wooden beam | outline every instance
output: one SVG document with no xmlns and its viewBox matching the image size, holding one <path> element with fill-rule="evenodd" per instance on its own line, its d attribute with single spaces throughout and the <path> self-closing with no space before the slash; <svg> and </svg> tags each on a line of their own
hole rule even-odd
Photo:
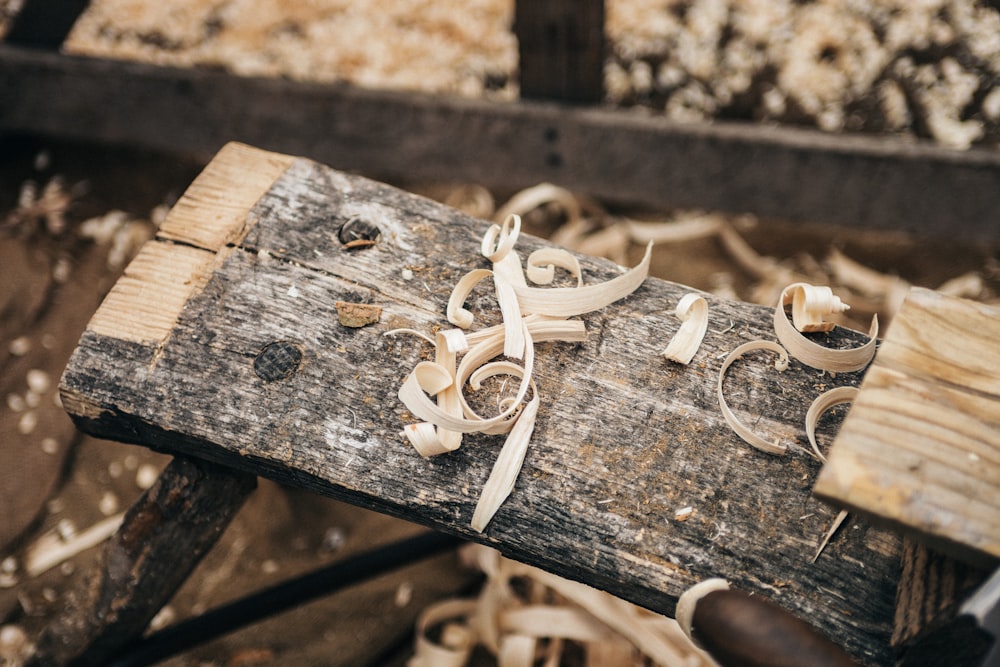
<svg viewBox="0 0 1000 667">
<path fill-rule="evenodd" d="M 0 47 L 0 131 L 30 132 L 85 140 L 131 144 L 169 151 L 194 152 L 208 159 L 228 140 L 240 140 L 273 150 L 311 157 L 335 167 L 395 182 L 470 181 L 500 189 L 520 188 L 547 181 L 612 202 L 632 203 L 660 208 L 695 207 L 819 222 L 913 231 L 929 235 L 999 240 L 1000 152 L 984 150 L 954 151 L 919 143 L 751 125 L 683 125 L 637 113 L 523 102 L 504 104 L 259 78 L 244 78 L 202 69 L 170 69 L 141 64 L 69 57 Z"/>
<path fill-rule="evenodd" d="M 604 23 L 604 0 L 518 0 L 515 4 L 514 31 L 518 39 L 519 67 L 519 88 L 522 99 L 535 99 L 559 101 L 571 103 L 600 103 L 603 97 Z"/>
<path fill-rule="evenodd" d="M 540 345 L 534 371 L 542 406 L 524 468 L 512 494 L 482 535 L 469 527 L 474 508 L 501 441 L 496 436 L 470 435 L 458 452 L 425 460 L 399 434 L 410 419 L 396 395 L 403 378 L 427 350 L 419 339 L 382 336 L 388 329 L 441 327 L 451 286 L 470 269 L 483 267 L 479 241 L 487 224 L 429 200 L 311 162 L 231 144 L 199 176 L 96 314 L 63 378 L 62 403 L 84 431 L 177 454 L 202 457 L 488 544 L 515 558 L 594 585 L 669 615 L 688 586 L 709 576 L 723 576 L 747 591 L 763 594 L 817 626 L 866 664 L 886 663 L 900 544 L 893 536 L 855 521 L 834 540 L 817 563 L 809 562 L 835 513 L 812 498 L 809 487 L 820 465 L 802 450 L 807 402 L 831 380 L 797 364 L 779 375 L 767 358 L 751 358 L 730 369 L 725 386 L 733 409 L 756 420 L 756 430 L 790 442 L 795 455 L 767 456 L 745 445 L 724 424 L 714 395 L 723 354 L 748 339 L 774 336 L 770 309 L 709 296 L 710 332 L 690 367 L 664 361 L 665 340 L 679 327 L 672 309 L 688 288 L 651 278 L 628 299 L 582 318 L 590 335 L 585 343 Z M 357 219 L 381 229 L 380 241 L 363 249 L 346 250 L 337 234 L 341 225 Z M 366 303 L 382 308 L 379 321 L 359 329 L 338 324 L 337 302 Z M 136 326 L 127 301 L 162 304 L 155 326 Z M 607 260 L 581 257 L 588 284 L 621 273 Z M 163 281 L 184 287 L 185 300 L 161 299 Z M 518 248 L 526 253 L 546 244 L 522 235 Z M 485 292 L 467 304 L 475 313 L 490 307 Z M 830 340 L 856 341 L 859 335 L 839 329 Z M 858 373 L 838 376 L 837 383 L 857 384 Z"/>
<path fill-rule="evenodd" d="M 21 10 L 15 15 L 9 28 L 2 41 L 9 45 L 50 50 L 54 51 L 59 49 L 79 17 L 89 5 L 89 0 L 25 0 Z"/>
</svg>

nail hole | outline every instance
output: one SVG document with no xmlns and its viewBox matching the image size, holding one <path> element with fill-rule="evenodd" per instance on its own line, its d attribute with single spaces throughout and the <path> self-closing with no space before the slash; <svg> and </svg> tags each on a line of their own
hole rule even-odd
<svg viewBox="0 0 1000 667">
<path fill-rule="evenodd" d="M 254 372 L 266 382 L 272 382 L 289 378 L 297 372 L 303 356 L 302 349 L 296 344 L 286 341 L 278 341 L 266 345 L 258 354 L 253 363 Z"/>
<path fill-rule="evenodd" d="M 377 243 L 381 234 L 380 229 L 374 224 L 358 219 L 351 219 L 344 223 L 340 228 L 338 232 L 338 238 L 345 248 L 357 248 L 368 247 Z"/>
<path fill-rule="evenodd" d="M 562 166 L 563 162 L 563 159 L 560 153 L 551 152 L 546 155 L 545 158 L 546 165 L 553 168 L 558 168 Z"/>
</svg>

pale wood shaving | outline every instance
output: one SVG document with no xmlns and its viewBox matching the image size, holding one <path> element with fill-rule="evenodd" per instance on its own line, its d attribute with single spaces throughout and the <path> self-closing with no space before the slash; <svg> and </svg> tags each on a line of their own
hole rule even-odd
<svg viewBox="0 0 1000 667">
<path fill-rule="evenodd" d="M 811 561 L 814 563 L 819 557 L 834 535 L 848 517 L 848 510 L 840 510 L 818 547 Z"/>
<path fill-rule="evenodd" d="M 711 578 L 702 581 L 690 587 L 680 596 L 676 605 L 675 616 L 680 628 L 687 637 L 696 645 L 699 645 L 692 632 L 693 616 L 697 603 L 709 593 L 722 590 L 729 590 L 730 586 L 727 580 L 720 578 Z"/>
<path fill-rule="evenodd" d="M 746 442 L 761 451 L 771 454 L 784 454 L 787 450 L 787 445 L 776 441 L 770 442 L 759 436 L 741 422 L 732 411 L 727 404 L 723 390 L 723 383 L 726 372 L 733 363 L 747 353 L 758 350 L 764 350 L 776 353 L 779 357 L 775 364 L 775 368 L 780 371 L 786 370 L 788 363 L 788 354 L 784 348 L 777 343 L 765 340 L 757 340 L 740 345 L 729 354 L 723 363 L 719 373 L 717 385 L 717 395 L 721 411 L 725 420 L 732 430 Z"/>
<path fill-rule="evenodd" d="M 690 293 L 682 297 L 675 310 L 676 316 L 681 320 L 682 324 L 680 328 L 672 338 L 663 354 L 668 359 L 685 365 L 689 364 L 699 348 L 707 330 L 708 322 L 708 308 L 707 301 L 698 294 Z"/>
<path fill-rule="evenodd" d="M 820 451 L 815 434 L 817 423 L 824 412 L 837 405 L 852 402 L 859 392 L 857 387 L 841 386 L 830 390 L 818 396 L 812 403 L 807 412 L 805 420 L 807 437 L 814 453 L 821 462 L 826 462 L 826 456 Z"/>
<path fill-rule="evenodd" d="M 435 456 L 459 449 L 463 433 L 504 434 L 508 435 L 478 501 L 471 526 L 481 533 L 513 489 L 528 448 L 540 402 L 532 380 L 535 355 L 534 340 L 581 341 L 587 336 L 582 321 L 564 319 L 602 308 L 633 292 L 648 276 L 650 248 L 640 265 L 605 283 L 583 286 L 579 261 L 565 250 L 550 249 L 533 252 L 528 262 L 528 276 L 514 247 L 521 230 L 521 216 L 512 213 L 486 230 L 481 243 L 480 253 L 492 263 L 492 269 L 474 269 L 461 278 L 451 293 L 446 310 L 447 319 L 458 328 L 438 332 L 434 340 L 436 360 L 419 362 L 403 382 L 397 396 L 420 422 L 404 426 L 404 435 L 421 456 Z M 497 399 L 498 413 L 492 417 L 482 417 L 469 405 L 463 390 L 467 382 L 472 391 L 480 389 L 483 378 L 504 374 L 520 379 L 516 395 Z M 476 317 L 463 305 L 476 286 L 491 276 L 503 324 L 467 334 Z M 534 282 L 551 283 L 557 267 L 565 269 L 577 280 L 577 287 L 529 288 L 528 277 Z M 489 362 L 502 353 L 506 357 L 520 362 Z M 533 398 L 526 400 L 530 388 Z"/>
<path fill-rule="evenodd" d="M 98 522 L 86 530 L 64 540 L 57 531 L 44 535 L 27 548 L 24 564 L 25 571 L 31 578 L 39 575 L 84 551 L 100 544 L 110 537 L 119 527 L 124 517 L 124 513 L 119 513 Z"/>
<path fill-rule="evenodd" d="M 803 283 L 794 283 L 783 290 L 775 307 L 773 319 L 776 334 L 779 340 L 793 357 L 799 361 L 816 369 L 837 372 L 850 372 L 859 370 L 867 366 L 875 354 L 878 325 L 877 315 L 873 316 L 872 322 L 868 333 L 869 341 L 860 347 L 848 349 L 833 349 L 825 347 L 801 335 L 801 330 L 789 320 L 785 310 L 785 305 L 792 305 L 794 313 L 796 309 L 796 300 L 803 302 L 809 299 L 809 294 L 816 294 L 817 287 Z M 808 330 L 822 330 L 822 324 L 816 324 L 812 317 L 801 323 Z M 836 306 L 833 301 L 819 298 L 832 308 Z M 809 311 L 804 304 L 800 304 L 798 310 Z"/>
</svg>

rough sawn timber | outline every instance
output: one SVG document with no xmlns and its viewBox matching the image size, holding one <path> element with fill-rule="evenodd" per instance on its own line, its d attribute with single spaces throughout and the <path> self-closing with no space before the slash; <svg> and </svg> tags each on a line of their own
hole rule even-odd
<svg viewBox="0 0 1000 667">
<path fill-rule="evenodd" d="M 443 312 L 452 287 L 466 271 L 487 266 L 478 249 L 487 223 L 421 197 L 314 163 L 230 143 L 198 177 L 94 317 L 63 377 L 62 401 L 83 430 L 105 437 L 215 461 L 486 543 L 515 558 L 599 587 L 668 615 L 687 587 L 709 576 L 723 576 L 745 589 L 765 595 L 812 623 L 867 664 L 887 663 L 899 556 L 898 538 L 858 521 L 850 520 L 815 564 L 809 562 L 835 513 L 810 495 L 820 464 L 805 453 L 804 416 L 810 399 L 834 384 L 858 384 L 858 373 L 833 377 L 796 364 L 779 374 L 767 354 L 749 355 L 731 367 L 724 387 L 731 407 L 759 432 L 789 442 L 791 454 L 778 458 L 751 449 L 730 432 L 719 413 L 715 391 L 722 356 L 747 339 L 773 338 L 770 309 L 705 295 L 710 305 L 709 334 L 689 367 L 666 362 L 660 354 L 679 325 L 672 309 L 690 288 L 650 278 L 631 297 L 584 317 L 587 342 L 539 344 L 535 372 L 542 407 L 523 470 L 513 492 L 482 535 L 470 530 L 473 508 L 502 443 L 499 436 L 469 435 L 458 452 L 425 460 L 399 435 L 412 419 L 395 396 L 406 374 L 432 351 L 417 337 L 382 334 L 404 326 L 428 332 L 447 325 Z M 358 329 L 339 325 L 336 302 L 380 305 L 381 321 Z M 347 250 L 338 239 L 338 228 L 348 221 L 371 223 L 382 231 L 376 245 Z M 587 283 L 615 277 L 620 270 L 607 261 L 581 257 Z M 497 321 L 492 295 L 480 287 L 466 305 L 485 322 Z M 832 344 L 855 344 L 859 335 L 839 329 L 825 338 Z M 546 243 L 523 235 L 517 249 L 524 254 Z M 683 522 L 674 517 L 685 506 L 694 510 Z"/>
</svg>

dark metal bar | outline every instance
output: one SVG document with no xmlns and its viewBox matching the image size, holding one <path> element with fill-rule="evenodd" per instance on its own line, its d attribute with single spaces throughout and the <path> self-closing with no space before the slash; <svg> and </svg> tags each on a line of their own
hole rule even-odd
<svg viewBox="0 0 1000 667">
<path fill-rule="evenodd" d="M 123 653 L 111 662 L 111 667 L 136 667 L 152 664 L 191 649 L 198 645 L 315 599 L 455 547 L 462 542 L 459 538 L 435 532 L 427 532 L 414 537 L 381 547 L 332 564 L 321 569 L 257 592 L 191 619 L 166 628 L 147 637 Z"/>
</svg>

